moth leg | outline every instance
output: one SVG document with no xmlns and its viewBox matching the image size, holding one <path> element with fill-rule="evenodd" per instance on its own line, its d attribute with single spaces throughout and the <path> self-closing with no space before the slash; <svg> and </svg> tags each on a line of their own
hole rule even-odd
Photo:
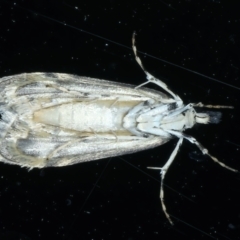
<svg viewBox="0 0 240 240">
<path fill-rule="evenodd" d="M 114 101 L 110 106 L 111 109 L 119 100 L 119 98 L 115 98 L 117 99 L 115 100 Z"/>
<path fill-rule="evenodd" d="M 76 142 L 82 141 L 78 138 L 77 138 L 75 139 L 74 139 L 62 144 L 62 145 L 59 146 L 46 156 L 46 159 L 49 160 L 54 157 L 55 154 L 59 151 L 75 143 Z M 116 140 L 114 141 L 118 142 L 118 138 L 116 134 L 113 131 L 111 132 L 113 136 L 114 136 Z M 101 137 L 96 133 L 96 132 L 92 130 L 94 134 L 94 138 L 96 139 Z M 92 137 L 87 137 L 83 140 L 89 139 L 92 139 Z"/>
<path fill-rule="evenodd" d="M 194 144 L 201 150 L 204 155 L 208 155 L 212 160 L 220 165 L 225 168 L 235 172 L 237 172 L 239 171 L 228 166 L 220 161 L 215 157 L 208 153 L 208 150 L 200 143 L 193 137 L 191 136 L 189 136 L 181 132 L 176 131 L 172 130 L 167 130 L 167 132 L 180 138 L 184 138 L 193 144 Z"/>
<path fill-rule="evenodd" d="M 148 169 L 162 170 L 160 171 L 161 177 L 160 195 L 160 198 L 163 211 L 165 215 L 171 224 L 173 225 L 173 223 L 169 214 L 168 214 L 166 206 L 164 202 L 164 188 L 163 190 L 164 180 L 165 176 L 170 166 L 175 158 L 180 147 L 182 143 L 183 139 L 184 138 L 179 138 L 178 142 L 175 148 L 171 154 L 170 157 L 164 166 L 160 168 L 158 167 L 148 167 Z"/>
<path fill-rule="evenodd" d="M 175 109 L 171 111 L 166 115 L 165 119 L 168 119 L 178 115 L 186 111 L 187 110 L 192 109 L 192 105 L 191 103 L 187 105 L 179 108 L 177 109 Z"/>
<path fill-rule="evenodd" d="M 140 103 L 135 106 L 130 110 L 128 112 L 126 116 L 130 117 L 134 116 L 135 118 L 136 114 L 141 114 L 150 110 L 151 110 L 151 107 L 150 107 L 154 102 L 154 100 L 150 99 L 147 101 L 145 101 Z"/>
<path fill-rule="evenodd" d="M 72 94 L 78 96 L 79 96 L 80 93 L 78 91 L 70 90 L 64 87 L 60 86 L 56 84 L 51 83 L 50 85 L 49 83 L 45 85 L 47 86 L 45 87 L 50 87 L 65 93 Z M 84 99 L 84 100 L 86 103 L 89 102 L 90 102 L 90 103 L 98 100 L 99 98 L 100 97 L 96 97 L 92 99 L 86 99 L 88 100 Z M 83 100 L 74 100 L 74 102 L 79 102 L 77 101 L 81 102 Z"/>
<path fill-rule="evenodd" d="M 71 140 L 61 145 L 54 150 L 49 154 L 48 155 L 46 158 L 47 160 L 51 159 L 54 155 L 56 153 L 60 150 L 63 149 L 72 144 L 75 142 L 78 142 L 79 141 L 78 137 L 77 139 Z"/>
<path fill-rule="evenodd" d="M 154 126 L 154 123 L 150 123 L 152 122 L 148 123 L 138 123 L 137 128 L 139 130 L 144 133 L 152 135 L 159 136 L 163 138 L 171 138 L 171 134 L 170 134 L 166 131 L 158 127 L 158 128 Z"/>
<path fill-rule="evenodd" d="M 134 135 L 141 137 L 147 137 L 148 134 L 142 132 L 137 130 L 136 127 L 136 115 L 142 112 L 150 110 L 152 108 L 150 108 L 148 103 L 152 104 L 151 103 L 150 99 L 149 101 L 142 102 L 139 104 L 138 104 L 131 109 L 124 118 L 123 121 L 123 127 Z"/>
<path fill-rule="evenodd" d="M 124 128 L 126 128 L 126 130 L 127 130 L 134 136 L 146 138 L 150 136 L 148 135 L 150 134 L 142 132 L 137 130 L 135 126 L 129 126 Z"/>
<path fill-rule="evenodd" d="M 118 142 L 118 138 L 114 131 L 111 131 L 111 132 L 114 136 L 116 138 L 116 142 Z"/>
<path fill-rule="evenodd" d="M 162 118 L 171 114 L 171 113 L 174 114 L 175 112 L 180 113 L 186 110 L 180 110 L 184 108 L 183 107 L 182 102 L 174 102 L 176 103 L 160 104 L 160 105 L 153 108 L 150 108 L 145 111 L 141 111 L 137 119 L 137 122 L 145 122 L 156 121 L 160 122 Z"/>
<path fill-rule="evenodd" d="M 100 138 L 102 136 L 98 136 L 100 135 L 91 128 L 89 128 L 94 134 L 96 138 Z M 117 142 L 118 142 L 118 138 L 114 131 L 110 131 L 113 136 L 115 137 L 116 141 Z"/>
<path fill-rule="evenodd" d="M 56 84 L 51 84 L 53 83 L 49 84 L 46 84 L 46 87 L 51 87 L 66 93 L 74 94 L 75 95 L 79 95 L 79 92 L 70 90 L 64 87 L 62 87 Z"/>
<path fill-rule="evenodd" d="M 133 33 L 132 40 L 132 46 L 135 57 L 136 60 L 139 65 L 145 73 L 147 77 L 147 82 L 144 83 L 136 87 L 137 88 L 139 88 L 151 82 L 159 86 L 171 95 L 175 100 L 176 101 L 182 101 L 180 97 L 172 92 L 165 83 L 155 77 L 148 72 L 143 65 L 142 62 L 137 53 L 137 49 L 135 43 L 135 33 Z"/>
</svg>

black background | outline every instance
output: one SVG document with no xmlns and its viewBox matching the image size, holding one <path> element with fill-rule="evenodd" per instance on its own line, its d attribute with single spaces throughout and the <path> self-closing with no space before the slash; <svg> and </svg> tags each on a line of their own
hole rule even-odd
<svg viewBox="0 0 240 240">
<path fill-rule="evenodd" d="M 223 116 L 221 123 L 217 125 L 198 126 L 186 132 L 198 139 L 212 154 L 230 166 L 240 170 L 239 153 L 240 142 L 239 111 L 240 87 L 239 73 L 240 53 L 240 26 L 239 7 L 230 1 L 214 0 L 186 0 L 132 1 L 128 3 L 121 1 L 82 1 L 12 0 L 6 1 L 0 0 L 0 77 L 26 72 L 62 72 L 133 84 L 137 85 L 145 81 L 145 75 L 135 61 L 131 48 L 131 38 L 133 31 L 137 32 L 137 49 L 145 54 L 139 53 L 145 66 L 152 74 L 166 82 L 186 103 L 202 101 L 207 104 L 218 104 L 235 106 L 234 110 L 222 110 Z M 150 170 L 146 166 L 162 166 L 168 158 L 177 141 L 173 140 L 158 148 L 130 155 L 101 160 L 62 168 L 35 169 L 30 171 L 16 166 L 0 164 L 0 239 L 65 239 L 69 240 L 82 239 L 124 239 L 128 240 L 145 239 L 240 239 L 240 175 L 222 168 L 207 157 L 203 157 L 195 146 L 185 141 L 180 151 L 166 176 L 165 185 L 165 202 L 175 224 L 171 226 L 166 219 L 162 211 L 159 199 L 160 176 L 158 171 Z M 157 86 L 148 85 L 159 90 Z"/>
</svg>

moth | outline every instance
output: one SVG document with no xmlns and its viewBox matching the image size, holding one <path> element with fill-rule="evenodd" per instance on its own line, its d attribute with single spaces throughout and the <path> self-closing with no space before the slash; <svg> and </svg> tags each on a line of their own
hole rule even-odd
<svg viewBox="0 0 240 240">
<path fill-rule="evenodd" d="M 166 172 L 173 161 L 184 139 L 194 144 L 205 154 L 222 166 L 236 172 L 236 170 L 227 166 L 209 154 L 207 150 L 194 138 L 185 134 L 184 130 L 192 127 L 197 123 L 203 124 L 218 123 L 222 114 L 218 112 L 210 111 L 198 112 L 195 108 L 227 108 L 227 106 L 216 106 L 190 103 L 185 106 L 179 96 L 172 92 L 164 82 L 150 74 L 144 67 L 137 53 L 135 42 L 135 34 L 133 34 L 132 41 L 133 50 L 136 60 L 147 76 L 147 81 L 137 87 L 130 85 L 92 78 L 60 73 L 26 73 L 0 78 L 0 161 L 6 163 L 13 164 L 29 168 L 59 167 L 131 153 L 160 146 L 173 138 L 179 139 L 174 150 L 164 166 L 160 168 L 156 167 L 149 167 L 153 169 L 159 169 L 161 173 L 160 197 L 163 210 L 168 220 L 173 223 L 167 211 L 164 201 L 163 184 Z M 148 83 L 155 83 L 167 93 L 141 87 Z"/>
</svg>

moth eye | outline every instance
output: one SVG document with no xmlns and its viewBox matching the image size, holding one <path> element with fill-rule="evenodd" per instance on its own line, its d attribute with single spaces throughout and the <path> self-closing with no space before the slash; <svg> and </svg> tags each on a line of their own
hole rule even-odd
<svg viewBox="0 0 240 240">
<path fill-rule="evenodd" d="M 168 110 L 170 110 L 168 111 L 173 110 L 177 108 L 177 104 L 176 103 L 172 103 L 168 105 Z"/>
<path fill-rule="evenodd" d="M 149 105 L 149 101 L 148 100 L 144 102 L 144 106 L 148 106 Z"/>
<path fill-rule="evenodd" d="M 147 134 L 143 134 L 144 139 L 145 138 L 148 138 L 150 136 Z"/>
</svg>

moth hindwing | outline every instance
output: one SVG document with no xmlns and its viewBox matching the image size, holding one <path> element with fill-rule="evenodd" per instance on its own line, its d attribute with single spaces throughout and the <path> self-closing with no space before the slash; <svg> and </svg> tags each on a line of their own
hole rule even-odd
<svg viewBox="0 0 240 240">
<path fill-rule="evenodd" d="M 172 222 L 164 203 L 163 180 L 168 169 L 174 159 L 184 138 L 196 145 L 200 150 L 222 166 L 231 170 L 236 171 L 222 163 L 212 156 L 208 152 L 195 138 L 184 134 L 184 130 L 192 127 L 197 123 L 206 124 L 210 122 L 219 123 L 220 113 L 210 112 L 197 113 L 194 107 L 220 108 L 225 106 L 218 106 L 204 105 L 200 103 L 184 105 L 180 97 L 171 91 L 166 84 L 152 75 L 144 68 L 140 59 L 137 54 L 135 43 L 135 35 L 133 35 L 133 49 L 136 60 L 147 76 L 147 82 L 137 87 L 130 85 L 117 83 L 109 81 L 59 73 L 27 73 L 0 78 L 0 141 L 0 161 L 5 163 L 14 164 L 29 168 L 58 167 L 115 156 L 127 154 L 159 146 L 165 143 L 174 137 L 179 139 L 175 148 L 165 165 L 161 168 L 151 167 L 149 168 L 161 170 L 161 180 L 160 197 L 164 212 L 169 221 Z M 141 87 L 148 83 L 154 83 L 163 89 L 167 94 L 147 88 Z"/>
</svg>

